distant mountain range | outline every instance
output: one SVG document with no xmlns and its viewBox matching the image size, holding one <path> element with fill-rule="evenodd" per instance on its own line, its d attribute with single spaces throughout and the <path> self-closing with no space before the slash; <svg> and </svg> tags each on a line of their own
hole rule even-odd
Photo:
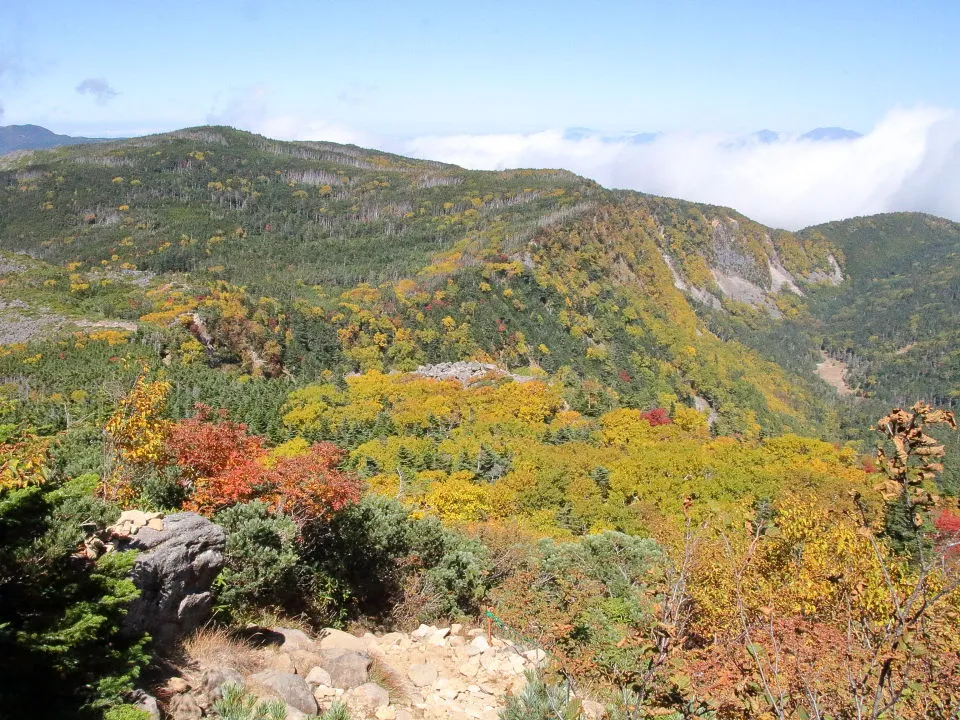
<svg viewBox="0 0 960 720">
<path fill-rule="evenodd" d="M 67 145 L 87 144 L 108 141 L 108 138 L 97 138 L 77 137 L 57 134 L 41 126 L 28 124 L 18 125 L 0 126 L 0 155 L 19 150 L 47 149 Z"/>
</svg>

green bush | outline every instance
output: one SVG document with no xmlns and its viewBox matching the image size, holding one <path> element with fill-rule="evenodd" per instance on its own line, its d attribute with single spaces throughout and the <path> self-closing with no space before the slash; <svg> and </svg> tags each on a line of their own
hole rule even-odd
<svg viewBox="0 0 960 720">
<path fill-rule="evenodd" d="M 132 705 L 124 704 L 110 708 L 104 715 L 104 720 L 151 720 L 151 713 Z"/>
<path fill-rule="evenodd" d="M 224 720 L 283 720 L 286 716 L 286 708 L 283 700 L 273 700 L 261 701 L 256 697 L 245 692 L 241 686 L 233 684 L 228 684 L 222 688 L 222 697 L 214 703 L 213 707 L 218 716 Z"/>
<path fill-rule="evenodd" d="M 141 509 L 151 511 L 175 511 L 181 508 L 189 494 L 187 489 L 180 480 L 180 470 L 175 466 L 166 466 L 159 468 L 151 467 L 134 479 L 133 488 L 137 495 L 136 506 Z"/>
<path fill-rule="evenodd" d="M 225 552 L 226 565 L 217 580 L 218 611 L 229 617 L 241 618 L 250 615 L 260 608 L 289 609 L 299 601 L 302 569 L 296 546 L 297 528 L 290 519 L 282 515 L 271 514 L 266 504 L 256 501 L 227 508 L 216 515 L 215 520 L 227 533 Z"/>
<path fill-rule="evenodd" d="M 485 593 L 489 563 L 484 546 L 444 527 L 435 518 L 416 518 L 398 501 L 371 495 L 338 514 L 313 542 L 310 557 L 316 568 L 339 586 L 343 595 L 352 599 L 356 611 L 376 616 L 383 615 L 402 599 L 405 588 L 415 585 L 430 598 L 424 605 L 424 620 L 476 612 Z"/>
<path fill-rule="evenodd" d="M 505 705 L 499 715 L 500 720 L 579 720 L 583 717 L 580 702 L 570 697 L 569 688 L 565 683 L 546 683 L 541 676 L 531 671 L 526 671 L 527 684 L 520 693 L 507 695 Z"/>
<path fill-rule="evenodd" d="M 119 632 L 129 602 L 138 594 L 128 574 L 135 559 L 135 553 L 111 553 L 94 562 L 74 554 L 83 536 L 80 523 L 92 522 L 101 525 L 116 517 L 117 510 L 89 495 L 96 478 L 89 476 L 61 485 L 0 490 L 0 656 L 5 670 L 0 675 L 0 717 L 100 717 L 130 689 L 148 659 L 146 637 L 128 638 Z"/>
</svg>

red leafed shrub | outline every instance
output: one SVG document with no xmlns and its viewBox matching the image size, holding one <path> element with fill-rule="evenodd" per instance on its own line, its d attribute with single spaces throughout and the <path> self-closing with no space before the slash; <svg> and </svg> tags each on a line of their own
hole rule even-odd
<svg viewBox="0 0 960 720">
<path fill-rule="evenodd" d="M 935 526 L 938 532 L 942 534 L 948 534 L 953 535 L 960 534 L 960 517 L 948 510 L 942 510 L 936 517 L 934 521 Z"/>
<path fill-rule="evenodd" d="M 233 423 L 224 419 L 224 412 L 217 413 L 218 422 L 210 422 L 215 415 L 210 408 L 198 403 L 195 417 L 178 422 L 171 427 L 166 443 L 168 451 L 188 481 L 195 482 L 201 478 L 207 478 L 229 471 L 246 463 L 263 452 L 261 438 L 247 434 L 245 425 Z"/>
<path fill-rule="evenodd" d="M 193 485 L 193 493 L 184 508 L 209 516 L 230 505 L 257 499 L 262 500 L 275 510 L 291 517 L 299 525 L 318 519 L 325 519 L 359 498 L 360 486 L 356 477 L 337 469 L 344 453 L 331 443 L 316 443 L 299 456 L 278 458 L 271 463 L 260 437 L 247 434 L 245 425 L 228 422 L 220 413 L 218 421 L 212 423 L 213 413 L 206 406 L 198 406 L 198 414 L 193 418 L 176 423 L 171 429 L 167 441 L 167 450 L 180 468 L 183 477 Z"/>
<path fill-rule="evenodd" d="M 960 516 L 948 510 L 942 510 L 934 519 L 934 523 L 937 533 L 937 543 L 942 552 L 953 560 L 960 556 Z"/>
<path fill-rule="evenodd" d="M 354 476 L 340 471 L 337 467 L 344 453 L 332 443 L 320 442 L 313 445 L 302 455 L 279 459 L 272 468 L 267 468 L 262 480 L 261 492 L 257 495 L 277 510 L 291 517 L 299 525 L 315 519 L 326 519 L 332 514 L 357 501 L 360 493 L 360 484 Z"/>
<path fill-rule="evenodd" d="M 641 413 L 642 417 L 652 426 L 657 426 L 670 424 L 672 421 L 667 411 L 662 408 L 655 408 Z"/>
</svg>

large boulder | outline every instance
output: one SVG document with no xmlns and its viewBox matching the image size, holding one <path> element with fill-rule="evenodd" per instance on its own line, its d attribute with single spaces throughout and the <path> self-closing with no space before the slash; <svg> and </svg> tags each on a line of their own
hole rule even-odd
<svg viewBox="0 0 960 720">
<path fill-rule="evenodd" d="M 318 651 L 322 661 L 320 666 L 328 672 L 332 687 L 347 690 L 363 684 L 367 682 L 372 660 L 370 656 L 361 652 L 336 648 L 329 648 Z"/>
<path fill-rule="evenodd" d="M 310 688 L 302 677 L 295 674 L 272 671 L 264 671 L 251 676 L 249 680 L 253 686 L 259 685 L 271 689 L 287 704 L 308 715 L 316 714 L 318 709 L 316 701 Z"/>
<path fill-rule="evenodd" d="M 132 580 L 141 593 L 131 604 L 124 622 L 124 631 L 130 634 L 149 633 L 157 644 L 164 645 L 197 628 L 209 615 L 212 603 L 211 584 L 224 565 L 225 531 L 210 520 L 194 513 L 179 513 L 163 517 L 162 529 L 146 526 L 140 527 L 135 535 L 120 538 L 118 550 L 140 550 L 132 572 Z"/>
</svg>

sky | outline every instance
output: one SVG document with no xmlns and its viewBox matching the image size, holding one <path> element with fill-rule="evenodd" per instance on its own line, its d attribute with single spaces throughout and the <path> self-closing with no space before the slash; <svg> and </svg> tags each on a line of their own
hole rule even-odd
<svg viewBox="0 0 960 720">
<path fill-rule="evenodd" d="M 39 124 L 61 133 L 92 136 L 129 136 L 210 123 L 227 124 L 282 139 L 320 139 L 347 142 L 486 169 L 520 166 L 566 167 L 608 185 L 733 206 L 763 222 L 791 228 L 841 217 L 892 210 L 922 210 L 960 220 L 960 48 L 955 38 L 960 2 L 865 0 L 593 0 L 523 0 L 478 2 L 277 0 L 189 1 L 36 0 L 0 3 L 0 124 Z M 835 126 L 854 130 L 864 137 L 830 142 L 801 138 L 810 129 Z M 779 134 L 765 143 L 752 133 L 767 129 Z M 642 144 L 632 140 L 634 133 L 657 133 Z"/>
</svg>

